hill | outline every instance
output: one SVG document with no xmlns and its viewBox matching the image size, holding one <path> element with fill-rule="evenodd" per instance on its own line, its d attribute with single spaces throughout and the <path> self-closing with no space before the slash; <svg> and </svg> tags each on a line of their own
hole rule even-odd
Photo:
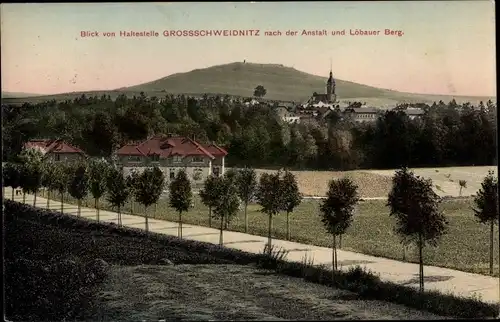
<svg viewBox="0 0 500 322">
<path fill-rule="evenodd" d="M 77 92 L 27 98 L 5 99 L 4 103 L 20 103 L 28 101 L 33 103 L 53 99 L 59 100 L 70 99 L 80 96 L 84 93 L 88 95 L 109 95 L 113 98 L 121 94 L 132 96 L 144 92 L 150 96 L 162 96 L 166 93 L 198 95 L 206 93 L 249 97 L 253 96 L 253 89 L 259 84 L 264 86 L 267 90 L 265 98 L 275 100 L 303 102 L 309 98 L 313 92 L 324 93 L 327 78 L 311 74 L 278 64 L 263 64 L 235 62 L 227 64 L 214 66 L 202 69 L 196 69 L 189 72 L 175 74 L 143 84 L 112 90 Z M 430 103 L 441 100 L 448 102 L 454 98 L 458 103 L 465 102 L 478 103 L 489 99 L 496 100 L 492 97 L 433 95 L 406 93 L 373 87 L 344 80 L 337 79 L 337 92 L 340 100 L 365 102 L 369 105 L 384 107 L 391 107 L 400 102 L 415 103 L 419 102 Z"/>
<path fill-rule="evenodd" d="M 175 93 L 221 93 L 248 97 L 253 95 L 253 89 L 261 83 L 267 90 L 266 98 L 270 99 L 301 102 L 308 99 L 313 92 L 324 93 L 327 77 L 323 77 L 306 73 L 292 68 L 277 64 L 261 64 L 236 62 L 228 64 L 214 66 L 203 69 L 198 69 L 185 73 L 174 74 L 151 82 L 121 89 L 131 91 L 165 91 Z M 399 102 L 430 102 L 442 100 L 447 102 L 454 98 L 458 101 L 487 101 L 491 97 L 476 97 L 416 94 L 400 92 L 373 87 L 344 80 L 336 79 L 337 92 L 340 99 L 365 101 L 369 104 L 382 106 L 387 105 L 392 105 Z"/>
<path fill-rule="evenodd" d="M 42 94 L 29 93 L 19 92 L 8 92 L 2 91 L 1 95 L 3 99 L 4 98 L 21 98 L 32 97 L 45 96 Z"/>
</svg>

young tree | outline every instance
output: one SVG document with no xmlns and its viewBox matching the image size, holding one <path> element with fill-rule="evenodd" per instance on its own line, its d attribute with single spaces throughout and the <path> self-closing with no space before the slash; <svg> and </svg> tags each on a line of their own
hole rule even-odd
<svg viewBox="0 0 500 322">
<path fill-rule="evenodd" d="M 286 171 L 282 180 L 283 198 L 284 198 L 283 211 L 286 211 L 286 237 L 288 241 L 290 239 L 289 216 L 294 210 L 298 206 L 299 206 L 302 200 L 302 196 L 300 192 L 299 193 L 299 188 L 295 177 L 292 172 Z"/>
<path fill-rule="evenodd" d="M 107 180 L 107 189 L 108 193 L 107 198 L 108 202 L 114 207 L 116 207 L 118 212 L 118 216 L 117 221 L 118 225 L 122 225 L 121 210 L 129 196 L 130 191 L 128 186 L 127 186 L 122 167 L 111 167 L 109 170 Z"/>
<path fill-rule="evenodd" d="M 390 216 L 394 216 L 397 220 L 395 232 L 402 237 L 402 242 L 406 244 L 411 243 L 416 243 L 419 250 L 419 264 L 420 290 L 424 291 L 423 249 L 426 244 L 436 246 L 440 237 L 446 232 L 446 227 L 448 223 L 444 215 L 439 209 L 440 198 L 433 190 L 431 180 L 422 178 L 415 175 L 404 166 L 402 169 L 398 170 L 393 178 L 393 184 L 392 189 L 389 194 L 387 204 L 390 208 Z"/>
<path fill-rule="evenodd" d="M 54 162 L 50 161 L 51 160 L 47 159 L 43 161 L 42 174 L 42 185 L 46 188 L 47 192 L 47 203 L 46 208 L 50 210 L 50 204 L 51 192 L 57 189 L 56 184 L 58 172 L 57 174 L 57 168 Z"/>
<path fill-rule="evenodd" d="M 216 181 L 216 185 L 215 190 L 218 195 L 215 206 L 213 212 L 213 217 L 220 220 L 220 234 L 219 245 L 222 246 L 223 244 L 223 231 L 225 227 L 223 223 L 229 223 L 236 215 L 239 209 L 240 203 L 240 199 L 238 198 L 236 185 L 234 180 L 230 177 L 224 176 L 221 180 Z"/>
<path fill-rule="evenodd" d="M 54 178 L 54 186 L 55 190 L 57 190 L 60 195 L 61 207 L 61 214 L 63 214 L 64 193 L 66 192 L 68 188 L 68 184 L 71 177 L 72 169 L 71 167 L 63 163 L 58 163 L 55 165 L 56 169 L 56 175 Z"/>
<path fill-rule="evenodd" d="M 110 167 L 108 163 L 104 160 L 100 159 L 92 159 L 89 164 L 89 189 L 95 201 L 96 217 L 97 222 L 101 221 L 100 220 L 100 200 L 106 191 L 107 185 L 107 180 L 108 174 Z"/>
<path fill-rule="evenodd" d="M 212 210 L 217 204 L 219 198 L 219 194 L 217 190 L 221 178 L 213 175 L 209 175 L 205 180 L 203 189 L 199 193 L 202 203 L 209 208 L 209 227 L 212 227 L 212 221 L 211 223 L 212 215 Z"/>
<path fill-rule="evenodd" d="M 476 207 L 473 210 L 475 215 L 480 223 L 487 224 L 489 223 L 490 227 L 490 274 L 493 274 L 493 265 L 494 259 L 493 255 L 494 235 L 494 226 L 499 219 L 498 202 L 498 180 L 490 170 L 482 182 L 482 186 L 475 196 L 474 201 Z"/>
<path fill-rule="evenodd" d="M 183 169 L 177 173 L 177 174 L 174 180 L 170 184 L 169 188 L 170 192 L 169 201 L 170 206 L 179 212 L 178 234 L 179 238 L 182 238 L 182 213 L 188 211 L 192 203 L 192 194 L 191 185 L 186 173 Z"/>
<path fill-rule="evenodd" d="M 320 208 L 320 212 L 321 220 L 325 227 L 328 233 L 332 234 L 332 267 L 334 271 L 338 269 L 336 238 L 339 235 L 344 234 L 351 224 L 356 204 L 358 203 L 359 199 L 357 190 L 358 188 L 348 177 L 336 180 L 331 180 L 329 183 L 329 189 L 327 193 L 327 198 L 322 201 Z"/>
<path fill-rule="evenodd" d="M 12 188 L 12 200 L 14 200 L 15 195 L 15 191 L 20 185 L 20 165 L 16 163 L 9 163 L 11 162 L 7 163 L 3 169 L 4 183 L 5 186 L 8 186 Z"/>
<path fill-rule="evenodd" d="M 240 170 L 237 179 L 237 188 L 239 197 L 242 201 L 244 205 L 244 209 L 245 233 L 248 232 L 248 222 L 247 209 L 248 205 L 251 201 L 255 194 L 257 186 L 257 178 L 255 170 L 250 168 L 245 168 Z"/>
<path fill-rule="evenodd" d="M 467 181 L 465 180 L 459 180 L 459 196 L 462 196 L 462 190 L 463 188 L 467 188 Z"/>
<path fill-rule="evenodd" d="M 42 176 L 42 172 L 43 154 L 40 150 L 28 148 L 29 149 L 23 149 L 19 155 L 19 159 L 21 163 L 21 177 L 20 184 L 23 190 L 23 204 L 25 200 L 26 193 L 33 193 L 34 195 L 33 205 L 36 206 L 36 199 L 38 191 L 41 186 Z"/>
<path fill-rule="evenodd" d="M 77 200 L 78 212 L 78 216 L 82 215 L 81 214 L 81 202 L 86 196 L 88 192 L 89 186 L 89 179 L 87 165 L 83 162 L 76 165 L 73 169 L 74 171 L 70 179 L 69 192 L 71 196 Z"/>
<path fill-rule="evenodd" d="M 154 204 L 156 204 L 160 197 L 163 192 L 163 189 L 165 185 L 165 179 L 163 173 L 159 168 L 155 166 L 156 167 L 146 169 L 136 178 L 135 195 L 136 201 L 145 206 L 145 230 L 149 231 L 148 213 L 147 212 L 148 207 Z"/>
<path fill-rule="evenodd" d="M 283 205 L 284 204 L 281 180 L 281 172 L 279 171 L 273 174 L 263 173 L 260 178 L 259 185 L 257 193 L 257 197 L 258 203 L 262 207 L 260 211 L 268 215 L 268 243 L 267 248 L 269 252 L 271 252 L 272 246 L 272 218 L 276 215 L 284 208 Z"/>
<path fill-rule="evenodd" d="M 134 212 L 134 204 L 136 193 L 136 189 L 139 183 L 139 174 L 137 170 L 133 169 L 132 169 L 126 178 L 127 185 L 129 186 L 131 197 L 130 196 L 131 208 L 131 212 L 129 213 L 133 214 Z"/>
</svg>

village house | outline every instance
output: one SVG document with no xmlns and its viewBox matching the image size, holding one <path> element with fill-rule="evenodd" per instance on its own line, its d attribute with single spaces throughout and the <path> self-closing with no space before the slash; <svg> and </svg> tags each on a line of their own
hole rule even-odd
<svg viewBox="0 0 500 322">
<path fill-rule="evenodd" d="M 419 118 L 425 114 L 424 110 L 423 110 L 419 108 L 408 108 L 404 110 L 403 110 L 408 116 L 411 119 Z"/>
<path fill-rule="evenodd" d="M 202 183 L 211 173 L 217 176 L 225 174 L 225 157 L 229 154 L 225 150 L 214 143 L 210 144 L 201 144 L 190 138 L 167 135 L 156 135 L 142 142 L 130 143 L 122 147 L 115 153 L 119 162 L 127 173 L 133 169 L 141 170 L 149 166 L 158 166 L 164 173 L 167 181 L 172 181 L 180 170 L 185 170 L 188 176 L 193 183 Z"/>
<path fill-rule="evenodd" d="M 349 119 L 356 122 L 373 122 L 377 120 L 379 115 L 381 114 L 381 111 L 375 108 L 371 107 L 361 107 L 357 108 L 349 108 L 345 109 L 343 114 L 346 119 Z"/>
<path fill-rule="evenodd" d="M 290 111 L 291 107 L 291 104 L 279 104 L 275 109 L 276 112 L 279 118 L 284 122 L 291 124 L 296 123 L 300 123 L 301 117 L 299 114 Z"/>
<path fill-rule="evenodd" d="M 80 149 L 61 140 L 49 139 L 42 139 L 38 140 L 31 140 L 25 143 L 24 147 L 37 149 L 43 153 L 44 157 L 48 160 L 56 162 L 73 162 L 85 160 L 87 157 L 85 153 Z"/>
</svg>

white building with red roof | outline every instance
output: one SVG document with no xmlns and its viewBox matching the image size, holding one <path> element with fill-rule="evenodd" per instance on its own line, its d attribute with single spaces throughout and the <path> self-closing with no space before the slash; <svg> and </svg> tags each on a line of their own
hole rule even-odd
<svg viewBox="0 0 500 322">
<path fill-rule="evenodd" d="M 129 171 L 134 168 L 138 169 L 156 165 L 165 173 L 167 180 L 172 180 L 181 169 L 185 170 L 190 178 L 196 183 L 202 183 L 209 174 L 222 175 L 225 171 L 225 158 L 228 152 L 214 143 L 210 144 L 201 144 L 190 138 L 164 135 L 156 135 L 142 142 L 129 143 L 116 151 L 116 155 L 119 161 L 123 165 L 124 170 Z"/>
<path fill-rule="evenodd" d="M 65 142 L 61 140 L 49 139 L 42 139 L 38 140 L 31 140 L 25 143 L 24 148 L 32 148 L 40 150 L 44 154 L 45 158 L 49 159 L 52 161 L 58 162 L 60 161 L 67 162 L 78 161 L 86 159 L 86 154 L 79 148 Z"/>
</svg>

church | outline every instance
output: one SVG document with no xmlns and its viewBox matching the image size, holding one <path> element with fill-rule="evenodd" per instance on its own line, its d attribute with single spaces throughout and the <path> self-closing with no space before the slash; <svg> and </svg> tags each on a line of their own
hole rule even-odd
<svg viewBox="0 0 500 322">
<path fill-rule="evenodd" d="M 315 106 L 319 105 L 323 106 L 328 105 L 332 105 L 339 102 L 337 100 L 336 89 L 336 85 L 331 68 L 330 71 L 329 77 L 326 84 L 326 94 L 319 94 L 315 92 L 313 94 L 307 102 L 307 105 L 311 105 Z"/>
</svg>

